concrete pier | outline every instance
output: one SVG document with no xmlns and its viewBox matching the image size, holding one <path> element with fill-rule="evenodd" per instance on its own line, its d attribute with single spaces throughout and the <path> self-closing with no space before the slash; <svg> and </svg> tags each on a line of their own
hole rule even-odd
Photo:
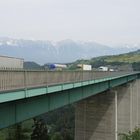
<svg viewBox="0 0 140 140">
<path fill-rule="evenodd" d="M 119 140 L 119 138 L 118 134 L 127 132 L 126 133 L 130 130 L 133 130 L 136 126 L 140 126 L 140 112 L 138 108 L 140 107 L 140 101 L 139 103 L 140 95 L 140 80 L 137 80 L 130 83 L 120 86 L 109 91 L 107 91 L 101 94 L 96 95 L 81 101 L 76 104 L 75 121 L 75 140 Z"/>
</svg>

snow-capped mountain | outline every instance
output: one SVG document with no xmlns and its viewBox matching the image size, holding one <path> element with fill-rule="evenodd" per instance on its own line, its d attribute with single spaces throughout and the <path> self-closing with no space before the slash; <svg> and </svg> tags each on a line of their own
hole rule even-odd
<svg viewBox="0 0 140 140">
<path fill-rule="evenodd" d="M 34 40 L 33 40 L 13 39 L 9 38 L 0 38 L 0 55 L 5 55 L 23 58 L 26 60 L 24 61 L 33 61 L 37 62 L 41 64 L 45 63 L 49 63 L 57 62 L 61 63 L 70 62 L 74 61 L 78 59 L 87 59 L 98 56 L 107 55 L 117 54 L 131 52 L 129 51 L 134 51 L 140 48 L 140 46 L 139 44 L 135 45 L 137 44 L 132 45 L 132 43 L 128 48 L 128 45 L 129 44 L 116 47 L 112 47 L 93 42 L 85 42 L 81 41 L 65 40 L 58 42 L 57 42 Z"/>
</svg>

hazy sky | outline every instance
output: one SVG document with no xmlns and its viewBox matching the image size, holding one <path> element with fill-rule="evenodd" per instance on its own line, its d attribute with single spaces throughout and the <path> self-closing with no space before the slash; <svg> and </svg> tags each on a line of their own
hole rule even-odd
<svg viewBox="0 0 140 140">
<path fill-rule="evenodd" d="M 123 43 L 140 43 L 140 0 L 0 0 L 0 37 L 4 36 L 18 38 L 32 39 L 51 40 L 58 41 L 56 40 L 70 39 L 87 41 L 89 40 L 96 41 L 100 43 L 108 44 Z"/>
</svg>

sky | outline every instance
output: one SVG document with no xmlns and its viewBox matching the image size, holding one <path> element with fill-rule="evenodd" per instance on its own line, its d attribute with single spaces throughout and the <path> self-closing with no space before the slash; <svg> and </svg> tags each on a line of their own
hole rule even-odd
<svg viewBox="0 0 140 140">
<path fill-rule="evenodd" d="M 28 39 L 57 41 L 67 39 L 79 40 L 84 41 L 95 41 L 99 43 L 107 44 L 130 43 L 140 43 L 140 0 L 0 0 L 0 37 L 8 37 Z"/>
</svg>

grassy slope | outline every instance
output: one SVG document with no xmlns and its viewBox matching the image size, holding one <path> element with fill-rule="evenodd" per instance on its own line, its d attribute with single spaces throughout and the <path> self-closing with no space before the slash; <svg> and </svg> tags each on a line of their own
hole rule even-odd
<svg viewBox="0 0 140 140">
<path fill-rule="evenodd" d="M 116 55 L 112 56 L 108 56 L 104 57 L 104 60 L 108 62 L 120 62 L 129 63 L 140 62 L 140 50 L 138 50 L 136 51 L 124 54 Z"/>
<path fill-rule="evenodd" d="M 94 68 L 98 68 L 99 66 L 108 65 L 117 65 L 117 66 L 125 64 L 131 64 L 136 66 L 134 66 L 135 68 L 133 69 L 138 69 L 136 68 L 140 69 L 139 65 L 140 63 L 140 50 L 138 50 L 136 51 L 124 54 L 117 55 L 103 56 L 98 57 L 90 59 L 91 60 L 78 60 L 73 63 L 69 64 L 69 68 L 71 69 L 75 69 L 77 68 L 77 64 L 91 64 Z"/>
</svg>

